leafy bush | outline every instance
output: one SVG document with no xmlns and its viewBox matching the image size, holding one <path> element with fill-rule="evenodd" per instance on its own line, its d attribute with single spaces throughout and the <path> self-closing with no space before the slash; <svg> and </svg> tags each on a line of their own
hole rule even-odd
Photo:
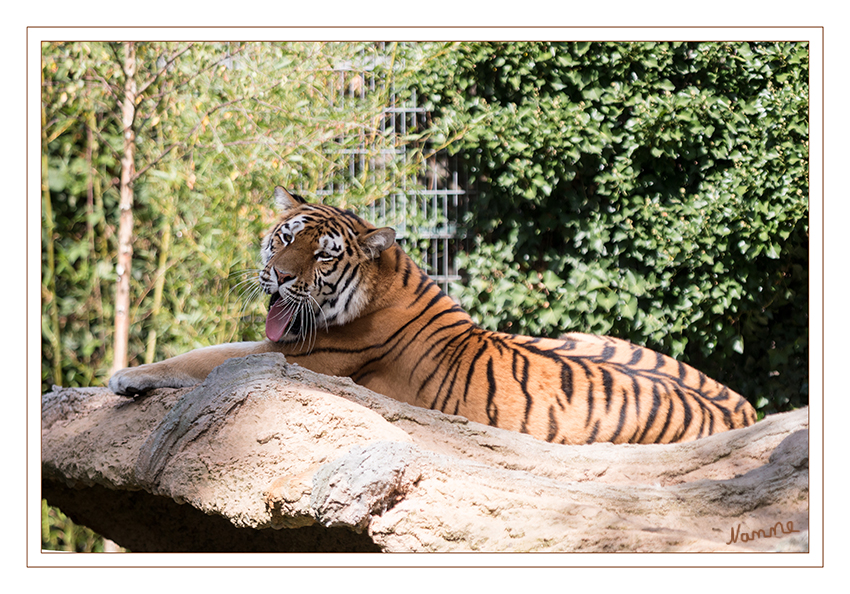
<svg viewBox="0 0 850 594">
<path fill-rule="evenodd" d="M 76 524 L 57 508 L 50 507 L 45 500 L 41 500 L 42 531 L 41 548 L 47 550 L 59 550 L 73 552 L 103 552 L 105 543 L 103 538 L 84 526 Z"/>
<path fill-rule="evenodd" d="M 480 237 L 474 250 L 462 259 L 469 281 L 459 288 L 460 301 L 484 326 L 520 333 L 554 336 L 571 330 L 618 336 L 685 360 L 745 395 L 764 414 L 807 404 L 808 360 L 808 49 L 805 43 L 481 43 L 454 45 L 443 60 L 421 74 L 421 87 L 428 90 L 437 130 L 435 140 L 463 153 L 481 183 L 468 225 Z"/>
</svg>

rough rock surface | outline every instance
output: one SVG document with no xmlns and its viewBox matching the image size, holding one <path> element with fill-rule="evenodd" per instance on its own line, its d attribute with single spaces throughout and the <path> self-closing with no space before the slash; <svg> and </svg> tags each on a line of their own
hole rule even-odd
<svg viewBox="0 0 850 594">
<path fill-rule="evenodd" d="M 158 390 L 132 401 L 103 389 L 53 389 L 42 401 L 42 465 L 44 497 L 77 521 L 136 551 L 805 551 L 808 537 L 808 410 L 774 415 L 753 426 L 681 445 L 555 445 L 434 411 L 413 407 L 360 388 L 348 379 L 323 376 L 285 362 L 283 355 L 263 354 L 227 361 L 195 388 Z"/>
</svg>

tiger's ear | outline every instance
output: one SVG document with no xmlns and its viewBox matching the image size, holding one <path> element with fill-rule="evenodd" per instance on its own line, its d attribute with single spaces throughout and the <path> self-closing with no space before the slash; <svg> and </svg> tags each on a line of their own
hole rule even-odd
<svg viewBox="0 0 850 594">
<path fill-rule="evenodd" d="M 305 204 L 306 202 L 303 198 L 297 195 L 291 194 L 281 186 L 276 186 L 274 190 L 274 198 L 277 209 L 279 213 L 282 213 L 301 204 Z"/>
<path fill-rule="evenodd" d="M 371 260 L 378 257 L 383 251 L 392 246 L 395 242 L 396 233 L 393 228 L 387 227 L 373 230 L 361 236 L 358 241 L 361 247 Z"/>
</svg>

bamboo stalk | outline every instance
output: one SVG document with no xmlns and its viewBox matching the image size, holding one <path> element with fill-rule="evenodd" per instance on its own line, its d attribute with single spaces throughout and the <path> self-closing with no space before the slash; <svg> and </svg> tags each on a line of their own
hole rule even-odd
<svg viewBox="0 0 850 594">
<path fill-rule="evenodd" d="M 153 301 L 151 312 L 151 317 L 153 328 L 149 331 L 145 357 L 145 363 L 152 363 L 154 360 L 157 336 L 157 330 L 159 315 L 161 309 L 164 286 L 170 252 L 172 232 L 171 219 L 172 221 L 171 210 L 170 206 L 165 214 L 165 220 L 163 231 L 162 242 L 159 253 Z"/>
<path fill-rule="evenodd" d="M 91 278 L 91 293 L 95 311 L 98 317 L 97 327 L 100 331 L 101 348 L 105 348 L 107 338 L 104 314 L 103 298 L 101 288 L 101 279 L 98 273 L 97 263 L 108 258 L 108 250 L 107 246 L 103 205 L 101 179 L 99 173 L 95 168 L 97 144 L 94 137 L 96 132 L 96 117 L 94 111 L 89 111 L 88 116 L 89 168 L 89 187 L 90 197 L 89 204 L 90 235 L 89 239 L 91 246 L 90 256 L 92 273 Z M 99 215 L 95 224 L 95 213 Z"/>
<path fill-rule="evenodd" d="M 46 129 L 46 110 L 42 106 L 42 137 L 43 145 L 41 166 L 42 176 L 42 193 L 47 262 L 48 271 L 46 288 L 49 294 L 48 307 L 50 311 L 50 318 L 51 330 L 49 338 L 53 355 L 53 384 L 62 386 L 62 365 L 61 332 L 58 313 L 58 301 L 56 297 L 55 268 L 55 252 L 54 239 L 55 229 L 48 175 L 48 157 Z"/>
<path fill-rule="evenodd" d="M 98 273 L 98 263 L 109 258 L 106 238 L 105 225 L 102 197 L 102 187 L 100 175 L 96 168 L 98 145 L 96 139 L 100 137 L 96 128 L 96 113 L 91 109 L 86 115 L 87 139 L 87 147 L 86 156 L 88 169 L 87 200 L 87 240 L 90 245 L 89 256 L 89 265 L 91 272 L 89 280 L 89 295 L 87 303 L 91 304 L 90 309 L 94 311 L 97 317 L 97 323 L 92 325 L 92 331 L 98 331 L 99 345 L 98 350 L 101 354 L 96 357 L 97 361 L 102 361 L 107 342 L 107 326 L 105 322 L 103 296 L 101 286 L 101 279 Z M 90 369 L 92 376 L 101 370 Z M 91 366 L 91 356 L 87 361 L 87 367 Z"/>
</svg>

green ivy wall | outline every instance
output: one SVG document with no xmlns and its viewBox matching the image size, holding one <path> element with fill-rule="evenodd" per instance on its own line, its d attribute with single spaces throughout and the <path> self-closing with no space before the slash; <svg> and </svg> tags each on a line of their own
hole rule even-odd
<svg viewBox="0 0 850 594">
<path fill-rule="evenodd" d="M 808 46 L 804 43 L 483 43 L 455 45 L 446 59 L 419 74 L 435 115 L 436 140 L 465 155 L 481 186 L 467 225 L 478 238 L 475 249 L 461 259 L 469 281 L 458 291 L 463 305 L 486 327 L 519 333 L 554 336 L 570 331 L 615 335 L 685 360 L 745 395 L 764 414 L 807 404 L 808 372 Z"/>
</svg>

